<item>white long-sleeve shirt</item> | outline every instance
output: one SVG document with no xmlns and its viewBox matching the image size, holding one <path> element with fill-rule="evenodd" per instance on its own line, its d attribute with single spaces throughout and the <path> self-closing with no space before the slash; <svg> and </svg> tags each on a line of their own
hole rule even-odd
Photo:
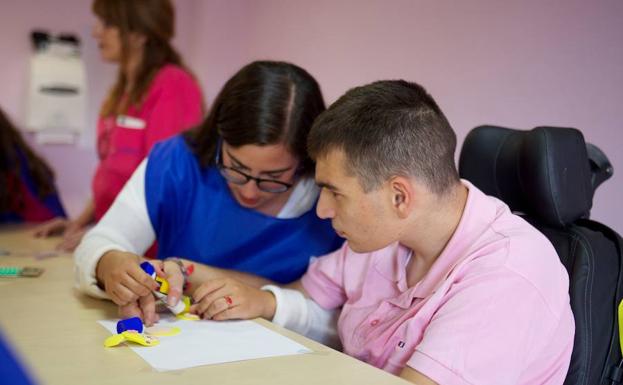
<svg viewBox="0 0 623 385">
<path fill-rule="evenodd" d="M 327 310 L 318 305 L 315 301 L 309 298 L 305 298 L 303 294 L 297 290 L 282 288 L 272 285 L 267 285 L 261 288 L 271 292 L 275 298 L 275 313 L 271 322 L 301 334 L 333 348 L 340 350 L 341 344 L 338 333 L 337 324 L 340 313 L 340 309 Z"/>
<path fill-rule="evenodd" d="M 96 267 L 102 255 L 111 250 L 123 251 L 141 255 L 152 245 L 156 238 L 154 229 L 148 215 L 145 193 L 145 173 L 148 158 L 140 164 L 117 197 L 111 207 L 96 226 L 86 233 L 82 241 L 74 253 L 75 267 L 75 287 L 92 296 L 100 298 L 108 298 L 107 294 L 98 287 L 96 277 Z M 295 186 L 288 200 L 276 217 L 281 218 L 292 218 L 300 216 L 312 208 L 320 191 L 311 178 L 306 178 L 299 181 Z"/>
</svg>

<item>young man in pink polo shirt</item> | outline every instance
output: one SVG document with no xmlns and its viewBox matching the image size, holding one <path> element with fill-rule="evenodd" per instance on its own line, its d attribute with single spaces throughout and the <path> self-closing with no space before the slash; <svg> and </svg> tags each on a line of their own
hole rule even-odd
<svg viewBox="0 0 623 385">
<path fill-rule="evenodd" d="M 261 291 L 227 278 L 206 282 L 195 291 L 193 310 L 205 318 L 219 319 L 263 317 L 325 342 L 332 336 L 332 319 L 339 314 L 337 332 L 346 353 L 418 384 L 563 384 L 573 347 L 574 322 L 569 303 L 567 274 L 549 240 L 521 218 L 512 214 L 504 203 L 486 195 L 468 182 L 459 179 L 454 160 L 456 135 L 433 99 L 419 85 L 402 81 L 383 81 L 350 90 L 315 121 L 308 142 L 311 156 L 316 159 L 316 182 L 323 188 L 316 212 L 321 218 L 331 218 L 334 227 L 347 241 L 340 250 L 315 260 L 302 280 L 286 288 L 266 286 Z"/>
</svg>

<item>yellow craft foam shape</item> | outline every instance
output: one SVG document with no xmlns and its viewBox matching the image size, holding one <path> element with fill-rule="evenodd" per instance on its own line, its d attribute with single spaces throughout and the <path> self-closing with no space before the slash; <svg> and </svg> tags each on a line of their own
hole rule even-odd
<svg viewBox="0 0 623 385">
<path fill-rule="evenodd" d="M 146 328 L 146 333 L 151 336 L 161 337 L 170 336 L 174 336 L 181 333 L 181 329 L 179 327 L 175 326 L 171 327 L 163 326 L 158 326 L 157 325 L 150 327 Z"/>
<path fill-rule="evenodd" d="M 195 314 L 189 313 L 183 313 L 178 315 L 175 317 L 182 320 L 195 321 L 200 320 L 199 316 Z"/>
<path fill-rule="evenodd" d="M 159 341 L 157 337 L 134 331 L 125 331 L 121 333 L 113 335 L 107 338 L 103 344 L 107 347 L 113 347 L 127 341 L 139 344 L 143 346 L 155 346 L 159 344 Z"/>
</svg>

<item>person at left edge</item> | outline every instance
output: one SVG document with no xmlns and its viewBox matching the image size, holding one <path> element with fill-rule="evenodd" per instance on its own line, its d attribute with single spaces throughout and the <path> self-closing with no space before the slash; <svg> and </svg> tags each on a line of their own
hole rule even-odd
<svg viewBox="0 0 623 385">
<path fill-rule="evenodd" d="M 65 213 L 54 183 L 54 172 L 46 162 L 32 150 L 23 138 L 4 112 L 0 109 L 0 223 L 42 222 L 57 217 L 65 217 Z"/>
<path fill-rule="evenodd" d="M 203 112 L 201 91 L 194 78 L 170 42 L 174 35 L 174 8 L 170 0 L 94 0 L 92 8 L 97 18 L 92 33 L 97 42 L 103 60 L 118 65 L 119 70 L 117 79 L 102 106 L 97 126 L 97 147 L 99 163 L 92 181 L 92 197 L 78 216 L 72 219 L 56 218 L 40 226 L 35 232 L 35 236 L 46 236 L 62 233 L 64 239 L 57 247 L 62 250 L 71 251 L 76 247 L 89 225 L 100 220 L 124 185 L 155 143 L 200 123 Z"/>
</svg>

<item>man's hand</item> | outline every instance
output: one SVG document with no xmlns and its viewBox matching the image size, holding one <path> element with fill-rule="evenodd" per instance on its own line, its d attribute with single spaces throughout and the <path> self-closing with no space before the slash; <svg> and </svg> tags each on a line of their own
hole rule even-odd
<svg viewBox="0 0 623 385">
<path fill-rule="evenodd" d="M 203 284 L 194 292 L 193 297 L 195 304 L 191 306 L 190 311 L 200 316 L 205 319 L 222 320 L 233 319 L 249 319 L 259 317 L 270 319 L 274 316 L 276 305 L 275 299 L 272 293 L 248 286 L 231 278 L 223 278 L 209 281 Z"/>
<path fill-rule="evenodd" d="M 116 251 L 109 251 L 101 257 L 96 269 L 96 273 L 98 281 L 103 284 L 106 292 L 117 305 L 122 306 L 135 302 L 141 297 L 145 297 L 158 287 L 157 283 L 147 274 L 143 271 L 139 265 L 141 260 L 139 256 L 131 253 Z"/>
</svg>

